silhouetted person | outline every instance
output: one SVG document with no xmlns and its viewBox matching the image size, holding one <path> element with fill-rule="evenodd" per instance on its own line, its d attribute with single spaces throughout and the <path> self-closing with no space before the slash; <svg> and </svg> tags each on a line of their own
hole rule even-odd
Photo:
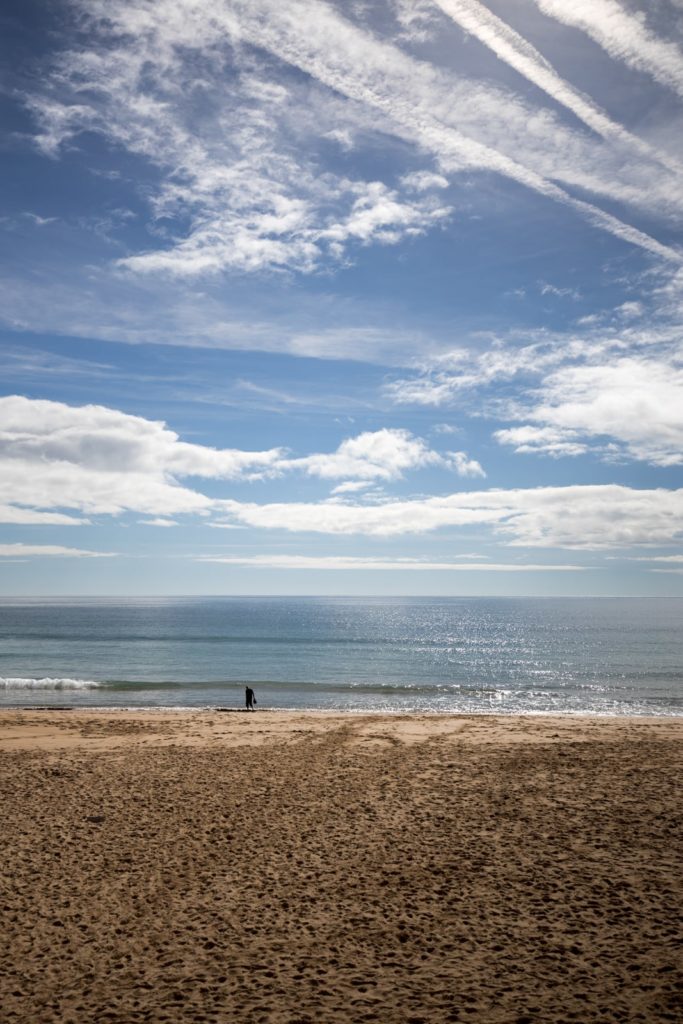
<svg viewBox="0 0 683 1024">
<path fill-rule="evenodd" d="M 252 688 L 246 687 L 245 691 L 246 709 L 254 711 L 256 703 L 257 703 L 256 699 L 255 694 Z"/>
</svg>

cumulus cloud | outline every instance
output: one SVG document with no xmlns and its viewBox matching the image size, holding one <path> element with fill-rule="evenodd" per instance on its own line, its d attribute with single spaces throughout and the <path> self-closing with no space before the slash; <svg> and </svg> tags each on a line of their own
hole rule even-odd
<svg viewBox="0 0 683 1024">
<path fill-rule="evenodd" d="M 497 431 L 496 437 L 501 443 L 514 445 L 521 452 L 543 452 L 553 455 L 576 455 L 586 450 L 585 438 L 602 438 L 609 446 L 605 452 L 611 459 L 617 454 L 662 466 L 683 464 L 683 366 L 639 358 L 622 358 L 607 364 L 564 367 L 544 379 L 539 403 L 527 411 L 524 417 L 541 426 L 530 425 Z"/>
<path fill-rule="evenodd" d="M 460 451 L 450 453 L 450 458 L 456 471 L 460 476 L 469 477 L 484 477 L 487 475 L 478 461 L 469 458 L 465 452 Z"/>
<path fill-rule="evenodd" d="M 26 515 L 24 509 L 72 508 L 91 514 L 118 514 L 130 510 L 156 515 L 208 512 L 214 501 L 198 491 L 180 485 L 177 478 L 191 476 L 230 479 L 263 472 L 277 462 L 281 451 L 250 452 L 214 449 L 181 441 L 165 424 L 96 405 L 73 407 L 57 402 L 28 399 L 20 396 L 0 397 L 0 468 L 11 515 Z M 45 512 L 38 513 L 45 523 Z"/>
<path fill-rule="evenodd" d="M 264 452 L 246 452 L 233 449 L 220 450 L 184 442 L 163 424 L 99 405 L 76 407 L 53 401 L 28 399 L 21 396 L 0 397 L 0 453 L 6 457 L 54 463 L 77 464 L 89 470 L 140 473 L 152 472 L 162 465 L 169 473 L 228 479 L 237 477 L 252 469 L 258 470 L 273 464 L 279 458 L 280 450 L 274 449 Z"/>
<path fill-rule="evenodd" d="M 401 183 L 408 188 L 418 192 L 424 191 L 430 188 L 446 188 L 449 184 L 448 179 L 442 175 L 427 171 L 417 171 L 402 176 Z"/>
<path fill-rule="evenodd" d="M 494 432 L 496 440 L 520 453 L 575 457 L 590 452 L 604 459 L 634 459 L 665 467 L 683 463 L 683 360 L 679 321 L 665 309 L 659 317 L 640 302 L 627 302 L 564 333 L 535 331 L 537 339 L 521 344 L 511 331 L 509 338 L 493 338 L 487 348 L 456 350 L 423 360 L 424 368 L 385 384 L 385 393 L 394 403 L 441 407 L 457 404 L 461 410 L 476 396 L 476 414 L 510 423 Z M 672 279 L 661 289 L 669 303 L 677 302 L 677 281 Z M 514 398 L 509 397 L 508 382 L 514 383 Z"/>
<path fill-rule="evenodd" d="M 187 479 L 254 480 L 297 472 L 325 480 L 344 480 L 347 486 L 400 479 L 406 472 L 432 466 L 463 476 L 484 476 L 481 466 L 463 452 L 436 453 L 423 440 L 402 429 L 383 429 L 344 440 L 334 452 L 292 457 L 281 447 L 262 451 L 221 449 L 185 442 L 163 422 L 153 421 L 102 406 L 71 407 L 63 403 L 9 396 L 0 399 L 0 464 L 8 503 L 0 508 L 0 522 L 72 524 L 86 521 L 46 509 L 76 509 L 89 514 L 118 515 L 129 510 L 151 515 L 148 525 L 173 526 L 172 514 L 210 514 L 220 506 L 220 501 L 180 482 Z"/>
<path fill-rule="evenodd" d="M 325 479 L 344 478 L 366 480 L 390 480 L 400 478 L 405 471 L 430 466 L 437 466 L 451 470 L 462 476 L 485 476 L 484 470 L 476 460 L 469 459 L 465 452 L 451 452 L 440 454 L 430 449 L 424 440 L 414 436 L 407 430 L 386 428 L 373 432 L 366 432 L 342 442 L 336 452 L 328 454 L 317 454 L 301 458 L 282 460 L 279 465 L 283 469 L 295 468 Z"/>
<path fill-rule="evenodd" d="M 179 483 L 179 478 L 193 477 L 227 481 L 298 471 L 325 479 L 343 479 L 346 483 L 397 480 L 407 471 L 431 465 L 465 475 L 479 474 L 478 465 L 462 453 L 438 454 L 407 431 L 385 429 L 345 440 L 334 453 L 289 459 L 280 448 L 260 453 L 214 449 L 181 441 L 166 425 L 100 406 L 71 407 L 61 404 L 12 396 L 0 399 L 0 462 L 10 515 L 18 522 L 46 522 L 53 509 L 73 508 L 93 514 L 118 515 L 126 511 L 143 512 L 159 525 L 168 525 L 172 514 L 192 513 L 204 516 L 210 525 L 338 534 L 397 535 L 485 525 L 511 546 L 594 548 L 675 543 L 683 531 L 683 490 L 639 490 L 613 485 L 457 492 L 441 496 L 398 500 L 373 494 L 353 500 L 348 488 L 323 502 L 253 503 L 208 495 Z"/>
<path fill-rule="evenodd" d="M 326 254 L 335 258 L 342 258 L 349 242 L 385 244 L 396 244 L 403 238 L 422 234 L 435 223 L 448 217 L 452 210 L 428 197 L 413 201 L 402 200 L 397 193 L 380 182 L 358 183 L 340 181 L 336 194 L 328 197 L 331 203 L 346 194 L 348 209 L 326 218 L 322 225 L 310 226 L 314 211 L 300 200 L 270 198 L 274 211 L 260 216 L 216 215 L 204 223 L 197 222 L 189 238 L 179 241 L 171 250 L 158 250 L 119 259 L 118 265 L 135 271 L 152 272 L 162 271 L 181 276 L 196 276 L 228 269 L 254 271 L 266 268 L 288 268 L 306 272 L 314 270 Z M 254 200 L 254 205 L 265 202 L 264 196 Z"/>
</svg>

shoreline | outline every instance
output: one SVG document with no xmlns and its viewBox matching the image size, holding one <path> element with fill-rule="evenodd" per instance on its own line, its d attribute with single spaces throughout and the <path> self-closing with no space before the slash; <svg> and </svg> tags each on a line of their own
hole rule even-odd
<svg viewBox="0 0 683 1024">
<path fill-rule="evenodd" d="M 636 736 L 653 736 L 683 741 L 683 716 L 604 715 L 572 712 L 511 714 L 490 712 L 386 712 L 318 709 L 310 710 L 227 708 L 192 709 L 174 708 L 97 708 L 38 706 L 0 709 L 0 751 L 23 750 L 30 753 L 34 741 L 36 750 L 104 748 L 123 745 L 133 736 L 138 745 L 238 746 L 244 743 L 290 742 L 303 732 L 320 735 L 335 729 L 351 731 L 360 737 L 381 727 L 388 742 L 402 743 L 412 732 L 426 741 L 433 737 L 458 743 L 506 745 L 511 743 L 602 742 L 635 740 Z"/>
<path fill-rule="evenodd" d="M 0 848 L 5 897 L 1 903 L 0 1000 L 8 1024 L 137 1024 L 186 1021 L 192 1024 L 433 1024 L 557 1024 L 581 1021 L 650 1024 L 677 1020 L 683 975 L 674 952 L 681 935 L 683 842 L 677 777 L 683 748 L 683 721 L 677 718 L 293 712 L 44 711 L 0 710 L 0 758 L 4 819 Z"/>
<path fill-rule="evenodd" d="M 506 711 L 496 708 L 467 711 L 463 710 L 381 708 L 377 709 L 350 707 L 270 707 L 260 704 L 254 713 L 284 715 L 292 714 L 358 716 L 366 715 L 448 717 L 553 718 L 626 720 L 631 719 L 636 721 L 683 720 L 683 710 L 671 710 L 659 713 L 651 711 L 637 712 L 632 711 L 568 710 L 547 711 L 531 709 L 527 711 L 514 710 Z M 29 712 L 87 714 L 183 714 L 187 715 L 236 713 L 241 714 L 252 713 L 242 706 L 196 705 L 140 705 L 50 704 L 0 703 L 0 723 L 4 714 L 11 714 L 23 711 Z"/>
<path fill-rule="evenodd" d="M 603 739 L 649 729 L 683 740 L 683 715 L 646 715 L 569 712 L 548 713 L 544 712 L 506 713 L 496 712 L 382 711 L 347 709 L 299 709 L 259 708 L 252 712 L 242 707 L 93 707 L 33 705 L 0 708 L 0 751 L 4 749 L 8 730 L 25 731 L 28 739 L 37 723 L 49 735 L 58 736 L 65 731 L 73 735 L 91 717 L 115 731 L 118 723 L 166 723 L 178 742 L 190 730 L 200 729 L 199 735 L 207 740 L 222 736 L 228 744 L 236 737 L 244 734 L 243 726 L 249 723 L 262 735 L 264 723 L 271 722 L 271 730 L 281 734 L 310 719 L 322 729 L 356 722 L 361 732 L 366 724 L 379 724 L 399 734 L 412 724 L 418 724 L 427 737 L 432 729 L 440 735 L 452 734 L 462 740 L 465 734 L 470 738 L 488 731 L 493 741 L 504 742 L 521 731 L 530 740 L 559 728 L 566 740 Z M 25 716 L 37 716 L 37 722 L 24 722 Z M 238 733 L 233 733 L 232 728 L 239 720 Z M 225 727 L 216 733 L 218 725 Z"/>
</svg>

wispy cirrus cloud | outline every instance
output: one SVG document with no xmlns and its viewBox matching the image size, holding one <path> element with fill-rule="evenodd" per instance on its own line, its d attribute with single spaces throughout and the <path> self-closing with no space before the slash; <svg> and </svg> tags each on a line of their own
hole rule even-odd
<svg viewBox="0 0 683 1024">
<path fill-rule="evenodd" d="M 587 567 L 579 565 L 556 564 L 467 562 L 436 562 L 410 558 L 374 558 L 354 556 L 261 555 L 260 555 L 250 556 L 198 556 L 198 561 L 212 563 L 274 569 L 317 570 L 413 571 L 492 572 L 565 572 L 584 571 Z"/>
<path fill-rule="evenodd" d="M 59 545 L 36 545 L 21 543 L 11 543 L 9 544 L 0 544 L 0 558 L 21 559 L 40 557 L 48 557 L 97 558 L 104 558 L 115 557 L 113 552 L 102 552 Z"/>
<path fill-rule="evenodd" d="M 527 40 L 478 0 L 434 0 L 435 4 L 449 17 L 493 51 L 499 59 L 508 64 L 558 103 L 567 108 L 590 128 L 606 138 L 613 139 L 636 151 L 660 161 L 678 172 L 683 168 L 665 152 L 657 150 L 608 116 L 595 102 L 575 88 L 558 74 L 546 58 Z M 571 10 L 576 13 L 577 5 L 571 4 Z"/>
<path fill-rule="evenodd" d="M 284 8 L 268 0 L 262 0 L 259 12 L 252 5 L 236 0 L 233 10 L 239 13 L 239 21 L 233 29 L 241 38 L 272 53 L 307 72 L 323 84 L 382 113 L 412 140 L 436 156 L 444 173 L 466 168 L 493 171 L 579 212 L 591 224 L 667 260 L 681 262 L 681 254 L 591 203 L 576 198 L 534 169 L 533 161 L 521 162 L 507 152 L 502 135 L 492 146 L 485 137 L 479 139 L 471 119 L 479 105 L 478 91 L 470 81 L 467 98 L 469 115 L 458 106 L 458 79 L 452 81 L 447 99 L 447 83 L 431 69 L 388 44 L 369 37 L 324 4 L 312 5 L 304 0 L 295 0 Z M 516 112 L 514 100 L 506 98 L 506 114 L 513 119 Z M 304 37 L 298 28 L 304 18 L 308 28 Z M 459 118 L 445 113 L 455 110 Z M 493 100 L 489 89 L 488 106 Z"/>
<path fill-rule="evenodd" d="M 84 131 L 97 131 L 118 146 L 152 161 L 164 175 L 152 200 L 155 222 L 173 237 L 178 218 L 190 221 L 190 229 L 167 245 L 121 258 L 118 265 L 135 271 L 193 277 L 227 270 L 252 272 L 269 268 L 311 272 L 324 260 L 343 258 L 347 245 L 390 244 L 421 233 L 450 214 L 450 207 L 437 198 L 431 186 L 401 194 L 381 181 L 353 180 L 320 167 L 312 140 L 341 130 L 349 115 L 335 96 L 311 93 L 310 87 L 290 80 L 280 84 L 258 59 L 229 44 L 236 24 L 230 3 L 213 5 L 166 0 L 154 8 L 133 1 L 114 9 L 86 0 L 76 5 L 93 35 L 91 46 L 63 53 L 46 92 L 26 98 L 41 126 L 37 141 L 44 151 L 57 156 L 63 143 Z M 354 112 L 353 126 L 363 125 L 363 112 Z M 201 123 L 196 120 L 197 103 L 204 105 Z"/>
<path fill-rule="evenodd" d="M 585 32 L 613 58 L 622 61 L 637 70 L 648 74 L 659 83 L 672 89 L 683 97 L 683 52 L 673 41 L 660 37 L 648 27 L 646 13 L 633 13 L 615 0 L 572 0 L 571 4 L 563 0 L 534 0 L 543 13 L 562 22 Z"/>
<path fill-rule="evenodd" d="M 346 304 L 302 297 L 300 306 L 270 316 L 260 309 L 257 314 L 214 293 L 200 292 L 190 287 L 169 287 L 168 283 L 151 275 L 110 275 L 98 268 L 90 268 L 87 283 L 75 285 L 72 276 L 54 268 L 44 276 L 37 268 L 30 283 L 13 274 L 0 275 L 0 323 L 14 332 L 42 332 L 64 336 L 117 342 L 129 345 L 156 345 L 214 350 L 277 353 L 321 360 L 347 359 L 372 364 L 410 366 L 416 350 L 426 353 L 439 351 L 439 341 L 422 328 L 383 322 L 369 310 L 351 316 Z M 4 362 L 8 376 L 33 368 L 35 373 L 67 373 L 70 364 L 75 374 L 96 373 L 97 364 L 44 357 L 42 366 L 31 354 L 7 351 Z"/>
<path fill-rule="evenodd" d="M 308 273 L 326 263 L 345 259 L 355 245 L 388 244 L 425 232 L 449 218 L 452 207 L 439 196 L 444 181 L 471 172 L 495 173 L 573 211 L 597 228 L 666 261 L 681 262 L 679 251 L 595 202 L 576 196 L 575 189 L 661 215 L 683 216 L 683 189 L 677 176 L 652 170 L 660 156 L 624 161 L 623 155 L 564 125 L 552 112 L 531 106 L 509 90 L 468 79 L 414 57 L 321 1 L 225 0 L 218 2 L 161 0 L 153 6 L 134 0 L 113 7 L 96 0 L 78 0 L 77 6 L 90 41 L 61 55 L 43 88 L 26 97 L 41 127 L 36 139 L 46 153 L 56 154 L 80 133 L 93 131 L 155 165 L 161 177 L 151 199 L 155 222 L 167 238 L 155 247 L 125 255 L 117 265 L 135 272 L 194 276 L 226 271 L 250 272 L 278 268 Z M 352 180 L 322 161 L 320 145 L 347 128 L 410 145 L 428 166 L 392 181 Z M 624 143 L 632 138 L 566 85 L 562 96 L 590 119 Z M 515 51 L 529 62 L 531 50 L 519 37 Z M 534 57 L 536 70 L 550 72 Z M 201 99 L 202 118 L 195 117 Z"/>
<path fill-rule="evenodd" d="M 644 561 L 658 563 L 670 563 L 683 565 L 683 555 L 679 554 L 675 555 L 629 556 L 629 561 Z"/>
<path fill-rule="evenodd" d="M 0 366 L 5 379 L 17 377 L 29 376 L 33 379 L 44 376 L 49 378 L 62 377 L 87 377 L 91 379 L 105 377 L 112 372 L 113 367 L 109 364 L 85 359 L 75 359 L 41 350 L 31 349 L 18 345 L 5 345 L 0 353 Z"/>
<path fill-rule="evenodd" d="M 42 525 L 55 526 L 80 526 L 89 525 L 90 520 L 80 516 L 75 516 L 59 512 L 48 511 L 31 507 L 27 507 L 20 502 L 12 505 L 11 500 L 6 500 L 0 504 L 0 523 L 11 525 L 30 526 Z M 55 504 L 50 501 L 48 505 Z"/>
<path fill-rule="evenodd" d="M 396 404 L 413 404 L 438 407 L 446 406 L 470 391 L 479 391 L 500 382 L 527 377 L 533 379 L 566 362 L 576 361 L 621 343 L 605 334 L 599 338 L 582 337 L 579 331 L 575 337 L 538 331 L 538 339 L 522 343 L 515 337 L 508 339 L 495 337 L 492 344 L 457 348 L 422 359 L 422 364 L 412 376 L 403 377 L 387 382 L 384 388 L 385 394 Z M 526 331 L 527 338 L 535 333 Z"/>
</svg>

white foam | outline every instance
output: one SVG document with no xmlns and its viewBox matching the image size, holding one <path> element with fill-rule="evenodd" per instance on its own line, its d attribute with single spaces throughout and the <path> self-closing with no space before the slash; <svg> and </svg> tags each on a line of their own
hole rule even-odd
<svg viewBox="0 0 683 1024">
<path fill-rule="evenodd" d="M 95 681 L 69 678 L 52 678 L 48 677 L 40 678 L 0 677 L 0 688 L 7 689 L 41 689 L 64 690 L 75 690 L 99 688 L 102 684 Z"/>
</svg>

